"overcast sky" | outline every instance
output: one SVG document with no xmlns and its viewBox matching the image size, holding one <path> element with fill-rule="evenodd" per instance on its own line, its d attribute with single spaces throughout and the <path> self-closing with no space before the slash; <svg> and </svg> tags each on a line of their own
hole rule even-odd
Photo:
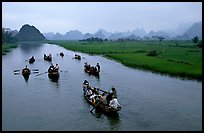
<svg viewBox="0 0 204 133">
<path fill-rule="evenodd" d="M 79 30 L 83 33 L 93 33 L 100 29 L 104 29 L 111 32 L 133 30 L 137 28 L 144 28 L 148 33 L 151 29 L 155 31 L 168 29 L 173 30 L 177 28 L 179 24 L 184 23 L 195 22 L 202 21 L 202 2 L 2 2 L 2 26 L 18 30 L 25 24 L 29 24 L 34 26 L 39 29 L 42 33 L 49 32 L 59 33 L 64 34 L 71 30 Z"/>
</svg>

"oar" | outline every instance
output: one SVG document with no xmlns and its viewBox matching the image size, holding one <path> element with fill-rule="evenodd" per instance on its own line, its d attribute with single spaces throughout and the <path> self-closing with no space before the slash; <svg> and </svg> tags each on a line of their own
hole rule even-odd
<svg viewBox="0 0 204 133">
<path fill-rule="evenodd" d="M 20 74 L 22 73 L 18 72 L 16 73 L 15 71 L 14 75 Z"/>
<path fill-rule="evenodd" d="M 17 72 L 22 70 L 14 70 L 14 72 Z"/>
<path fill-rule="evenodd" d="M 32 69 L 32 71 L 38 71 L 38 69 Z"/>
<path fill-rule="evenodd" d="M 42 73 L 35 75 L 38 76 L 49 72 L 47 71 Z"/>
<path fill-rule="evenodd" d="M 96 88 L 99 90 L 105 93 L 109 93 L 106 91 L 100 89 L 100 88 Z"/>
<path fill-rule="evenodd" d="M 91 111 L 90 109 L 90 112 L 92 112 L 100 103 L 101 102 L 103 101 L 101 100 L 96 104 L 95 108 L 94 105 Z"/>
<path fill-rule="evenodd" d="M 38 71 L 34 71 L 31 73 L 40 73 Z"/>
</svg>

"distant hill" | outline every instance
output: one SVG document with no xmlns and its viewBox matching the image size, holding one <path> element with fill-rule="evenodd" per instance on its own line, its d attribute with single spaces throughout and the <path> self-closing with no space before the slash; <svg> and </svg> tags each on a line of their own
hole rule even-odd
<svg viewBox="0 0 204 133">
<path fill-rule="evenodd" d="M 33 26 L 31 26 L 27 24 L 23 25 L 22 27 L 16 36 L 17 41 L 43 41 L 47 39 L 42 35 L 44 34 L 41 34 L 39 30 Z"/>
<path fill-rule="evenodd" d="M 65 40 L 78 40 L 83 39 L 83 35 L 80 31 L 76 30 L 71 30 L 64 35 Z"/>
<path fill-rule="evenodd" d="M 195 23 L 189 28 L 188 28 L 184 34 L 182 34 L 180 39 L 183 40 L 190 40 L 196 36 L 200 37 L 198 38 L 202 40 L 202 22 L 197 22 L 199 23 Z"/>
<path fill-rule="evenodd" d="M 202 22 L 198 22 L 200 23 L 196 23 L 194 24 L 185 32 L 190 38 L 191 39 L 196 36 L 198 36 L 201 40 L 202 38 Z"/>
<path fill-rule="evenodd" d="M 50 40 L 78 40 L 92 38 L 98 38 L 111 40 L 115 40 L 123 38 L 141 40 L 141 39 L 146 40 L 154 40 L 153 36 L 159 36 L 164 37 L 165 40 L 170 40 L 175 38 L 175 36 L 180 36 L 181 38 L 179 39 L 184 40 L 191 40 L 193 37 L 198 36 L 201 40 L 202 38 L 202 22 L 198 22 L 200 23 L 193 23 L 195 24 L 190 23 L 186 23 L 183 25 L 179 25 L 177 31 L 168 30 L 152 31 L 151 30 L 148 34 L 142 27 L 141 29 L 137 28 L 131 31 L 121 32 L 114 32 L 116 33 L 107 32 L 106 30 L 102 29 L 100 29 L 96 32 L 92 34 L 91 33 L 87 33 L 83 34 L 78 30 L 71 30 L 64 35 L 63 35 L 59 33 L 56 34 L 52 33 L 44 33 L 45 37 Z"/>
</svg>

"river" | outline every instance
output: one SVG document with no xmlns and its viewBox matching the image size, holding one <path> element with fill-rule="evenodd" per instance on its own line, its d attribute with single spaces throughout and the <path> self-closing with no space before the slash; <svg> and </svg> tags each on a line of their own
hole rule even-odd
<svg viewBox="0 0 204 133">
<path fill-rule="evenodd" d="M 178 78 L 157 74 L 147 71 L 132 69 L 125 66 L 112 60 L 109 60 L 101 56 L 93 56 L 78 52 L 67 50 L 60 46 L 49 44 L 37 44 L 33 45 L 27 44 L 23 44 L 2 56 L 2 131 L 22 131 L 26 130 L 33 131 L 66 131 L 64 130 L 73 131 L 163 131 L 202 131 L 202 82 L 191 80 L 185 80 Z M 82 84 L 86 78 L 92 86 L 96 86 L 108 91 L 113 84 L 117 90 L 118 100 L 122 107 L 117 116 L 109 116 L 100 112 L 93 111 L 93 113 L 89 113 L 92 108 L 83 97 Z M 43 53 L 47 54 L 51 53 L 53 57 L 53 64 L 58 63 L 61 71 L 59 79 L 56 83 L 49 79 L 47 73 L 37 76 L 37 73 L 32 73 L 26 82 L 21 74 L 14 74 L 14 70 L 24 68 L 26 64 L 31 69 L 38 69 L 40 73 L 46 72 L 51 63 L 43 60 Z M 100 64 L 101 68 L 100 77 L 98 78 L 94 76 L 86 74 L 83 69 L 84 62 L 88 62 L 92 65 Z M 37 60 L 32 64 L 29 64 L 27 60 L 33 55 Z M 82 60 L 73 59 L 75 53 L 82 55 Z M 58 53 L 65 52 L 63 59 Z"/>
</svg>

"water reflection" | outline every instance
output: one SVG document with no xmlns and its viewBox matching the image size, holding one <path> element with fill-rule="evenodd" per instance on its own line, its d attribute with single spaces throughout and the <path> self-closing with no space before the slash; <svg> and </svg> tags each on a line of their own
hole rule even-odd
<svg viewBox="0 0 204 133">
<path fill-rule="evenodd" d="M 84 71 L 85 75 L 90 76 L 92 76 L 96 78 L 98 82 L 99 80 L 100 82 L 99 78 L 100 80 L 100 74 L 97 75 L 89 74 L 88 73 Z"/>
<path fill-rule="evenodd" d="M 27 81 L 28 83 L 29 76 L 23 76 L 26 83 Z"/>
<path fill-rule="evenodd" d="M 20 48 L 21 51 L 25 53 L 30 53 L 32 51 L 36 51 L 40 50 L 40 49 L 42 46 L 42 44 L 36 43 L 37 44 L 33 43 L 35 45 L 30 45 L 26 43 L 24 43 L 26 44 L 22 43 L 19 48 Z"/>
<path fill-rule="evenodd" d="M 116 130 L 116 131 L 120 129 L 120 118 L 118 112 L 116 113 L 108 114 L 110 113 L 105 113 L 99 110 L 95 110 L 95 111 L 96 112 L 92 113 L 95 117 L 99 119 L 103 119 L 102 115 L 103 117 L 103 115 L 107 117 L 109 123 L 108 126 L 109 124 L 109 129 L 112 130 Z"/>
</svg>

